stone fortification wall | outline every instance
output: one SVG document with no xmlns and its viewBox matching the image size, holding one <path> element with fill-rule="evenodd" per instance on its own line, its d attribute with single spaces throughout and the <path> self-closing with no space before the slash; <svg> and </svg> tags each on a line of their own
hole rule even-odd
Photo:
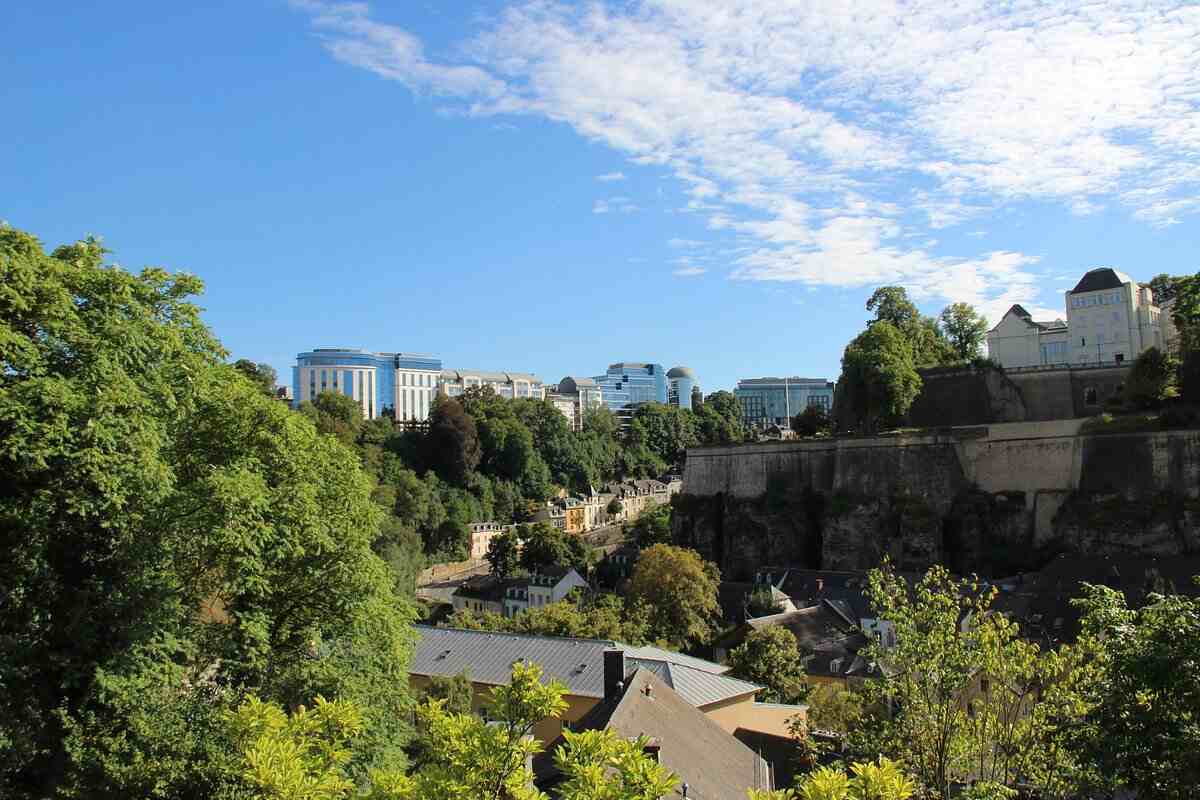
<svg viewBox="0 0 1200 800">
<path fill-rule="evenodd" d="M 910 424 L 917 427 L 980 425 L 1011 422 L 1064 420 L 1095 415 L 1103 409 L 1105 401 L 1120 394 L 1131 370 L 1132 366 L 1107 364 L 1100 366 L 1075 365 L 1002 370 L 989 367 L 936 368 L 920 370 L 923 381 L 922 390 L 907 415 Z"/>
<path fill-rule="evenodd" d="M 867 568 L 887 554 L 904 567 L 919 569 L 938 561 L 960 570 L 992 574 L 1040 567 L 1040 562 L 1064 551 L 1166 555 L 1200 551 L 1200 539 L 1194 522 L 1200 515 L 1200 430 L 1133 434 L 1080 435 L 1078 419 L 950 429 L 927 435 L 769 443 L 689 450 L 684 477 L 684 495 L 677 504 L 676 538 L 713 557 L 731 577 L 747 577 L 758 565 L 773 563 L 828 568 Z"/>
</svg>

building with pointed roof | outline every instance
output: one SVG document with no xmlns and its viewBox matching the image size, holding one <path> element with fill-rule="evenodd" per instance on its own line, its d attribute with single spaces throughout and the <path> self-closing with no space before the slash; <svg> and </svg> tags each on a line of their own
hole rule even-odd
<svg viewBox="0 0 1200 800">
<path fill-rule="evenodd" d="M 745 797 L 748 789 L 773 789 L 771 769 L 765 760 L 702 712 L 659 676 L 618 651 L 607 651 L 605 659 L 605 695 L 588 713 L 570 727 L 573 731 L 608 730 L 627 740 L 645 738 L 647 753 L 680 779 L 679 795 L 694 800 L 725 800 Z M 562 778 L 554 765 L 554 752 L 565 740 L 559 736 L 534 761 L 535 783 L 543 790 L 551 788 Z"/>
<path fill-rule="evenodd" d="M 1021 305 L 1013 305 L 987 335 L 989 356 L 1005 368 L 1048 366 L 1116 364 L 1130 362 L 1150 347 L 1163 347 L 1161 309 L 1155 305 L 1151 290 L 1120 271 L 1107 267 L 1089 270 L 1065 296 L 1066 320 L 1038 321 Z"/>
</svg>

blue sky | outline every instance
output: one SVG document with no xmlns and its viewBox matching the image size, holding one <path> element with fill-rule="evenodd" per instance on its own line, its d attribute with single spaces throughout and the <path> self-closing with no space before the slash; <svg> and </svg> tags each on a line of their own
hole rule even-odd
<svg viewBox="0 0 1200 800">
<path fill-rule="evenodd" d="M 0 127 L 0 219 L 37 234 L 48 246 L 99 233 L 122 266 L 162 265 L 204 278 L 206 317 L 234 356 L 270 362 L 286 377 L 295 352 L 329 344 L 436 353 L 450 366 L 533 371 L 548 380 L 599 373 L 613 360 L 651 360 L 694 367 L 705 391 L 731 387 L 738 378 L 783 373 L 836 377 L 842 349 L 868 316 L 862 306 L 875 285 L 903 283 L 929 314 L 956 300 L 970 301 L 994 317 L 1016 301 L 1047 317 L 1062 313 L 1062 295 L 1087 268 L 1109 264 L 1137 277 L 1200 271 L 1200 7 L 1155 2 L 1006 7 L 975 0 L 897 9 L 883 0 L 846 5 L 756 0 L 662 0 L 558 5 L 546 2 L 240 2 L 17 5 L 6 8 L 0 87 L 7 120 Z"/>
</svg>

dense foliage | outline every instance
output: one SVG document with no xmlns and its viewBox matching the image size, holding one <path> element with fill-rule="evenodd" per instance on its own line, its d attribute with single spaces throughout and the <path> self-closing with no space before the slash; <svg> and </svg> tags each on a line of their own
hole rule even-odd
<svg viewBox="0 0 1200 800">
<path fill-rule="evenodd" d="M 198 279 L 150 268 L 137 275 L 103 264 L 103 249 L 92 239 L 45 253 L 35 238 L 4 226 L 0 231 L 0 593 L 0 791 L 4 797 L 232 797 L 221 716 L 247 690 L 275 704 L 299 705 L 324 692 L 362 704 L 362 745 L 346 768 L 355 775 L 372 766 L 403 763 L 411 605 L 394 591 L 396 578 L 373 552 L 383 519 L 354 453 L 278 403 L 231 365 L 188 298 L 202 289 Z"/>
<path fill-rule="evenodd" d="M 631 579 L 630 596 L 650 609 L 651 635 L 680 648 L 706 642 L 714 629 L 714 622 L 719 617 L 718 589 L 720 574 L 716 565 L 703 560 L 694 550 L 665 544 L 656 544 L 640 553 Z"/>
<path fill-rule="evenodd" d="M 472 387 L 457 398 L 439 397 L 435 402 L 427 430 L 413 430 L 383 418 L 364 422 L 358 404 L 342 394 L 325 393 L 299 407 L 321 431 L 357 448 L 363 466 L 375 481 L 374 499 L 386 510 L 388 537 L 380 552 L 404 575 L 416 574 L 425 560 L 457 561 L 466 557 L 470 522 L 524 522 L 560 488 L 580 494 L 621 478 L 658 476 L 680 465 L 687 447 L 710 442 L 740 441 L 742 431 L 739 406 L 729 393 L 715 393 L 698 412 L 654 403 L 639 407 L 624 435 L 607 407 L 587 412 L 580 431 L 573 431 L 564 415 L 547 401 L 522 398 L 507 401 L 489 387 Z"/>
<path fill-rule="evenodd" d="M 805 666 L 795 635 L 783 626 L 768 626 L 751 632 L 743 643 L 730 652 L 728 664 L 732 675 L 766 687 L 758 696 L 759 701 L 792 704 L 804 702 L 810 690 L 805 680 Z"/>
<path fill-rule="evenodd" d="M 978 362 L 986 335 L 986 322 L 969 304 L 955 303 L 944 309 L 937 319 L 921 315 L 903 287 L 885 286 L 877 289 L 867 301 L 866 309 L 875 312 L 865 331 L 849 343 L 844 352 L 834 408 L 836 429 L 843 431 L 874 432 L 882 428 L 899 425 L 921 391 L 922 381 L 917 369 Z"/>
<path fill-rule="evenodd" d="M 610 594 L 598 594 L 583 598 L 572 598 L 543 606 L 526 609 L 510 618 L 488 612 L 457 611 L 445 621 L 446 626 L 469 629 L 568 637 L 613 640 L 636 646 L 651 642 L 650 610 L 637 600 Z"/>
<path fill-rule="evenodd" d="M 353 702 L 318 700 L 312 711 L 302 707 L 290 715 L 253 697 L 230 716 L 228 725 L 240 747 L 242 779 L 263 800 L 549 800 L 535 788 L 528 760 L 546 746 L 530 736 L 535 724 L 546 718 L 556 718 L 566 711 L 565 687 L 554 681 L 543 683 L 538 666 L 514 663 L 509 684 L 493 689 L 488 713 L 491 723 L 476 715 L 451 711 L 439 700 L 423 703 L 418 710 L 421 727 L 427 732 L 429 760 L 410 774 L 388 769 L 374 771 L 361 787 L 350 780 L 344 766 L 351 761 L 362 729 L 362 712 Z M 655 800 L 672 792 L 679 779 L 645 753 L 646 739 L 627 740 L 610 731 L 564 732 L 564 743 L 554 751 L 554 763 L 563 778 L 555 790 L 559 800 Z"/>
</svg>

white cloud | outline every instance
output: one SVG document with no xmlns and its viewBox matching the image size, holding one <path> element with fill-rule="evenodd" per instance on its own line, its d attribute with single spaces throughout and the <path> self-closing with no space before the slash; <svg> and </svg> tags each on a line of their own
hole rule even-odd
<svg viewBox="0 0 1200 800">
<path fill-rule="evenodd" d="M 1075 214 L 1092 214 L 1111 203 L 1150 225 L 1168 226 L 1200 211 L 1200 7 L 1167 0 L 1113 0 L 1107 3 L 994 3 L 987 0 L 911 4 L 866 0 L 844 14 L 814 0 L 645 0 L 637 5 L 597 2 L 577 7 L 540 0 L 517 1 L 462 44 L 455 62 L 427 57 L 420 42 L 404 29 L 375 20 L 365 4 L 305 2 L 316 29 L 333 56 L 423 92 L 455 97 L 463 114 L 531 114 L 563 123 L 640 165 L 663 167 L 683 185 L 687 209 L 749 249 L 732 259 L 734 278 L 840 286 L 904 283 L 919 297 L 967 300 L 994 312 L 1018 301 L 1035 310 L 1042 284 L 1031 255 L 1001 250 L 942 257 L 917 244 L 931 234 L 1027 200 L 1054 203 Z M 597 200 L 595 212 L 625 211 L 631 200 Z"/>
<path fill-rule="evenodd" d="M 616 196 L 605 199 L 597 199 L 594 203 L 592 210 L 594 214 L 604 214 L 612 212 L 617 212 L 626 214 L 635 212 L 640 209 L 630 198 L 621 196 Z"/>
<path fill-rule="evenodd" d="M 693 277 L 705 274 L 707 270 L 705 268 L 694 266 L 676 268 L 672 273 L 673 275 L 681 277 Z"/>
<path fill-rule="evenodd" d="M 695 248 L 703 246 L 705 243 L 699 240 L 679 238 L 670 238 L 667 243 L 671 248 Z"/>
<path fill-rule="evenodd" d="M 616 172 L 607 173 L 596 176 L 596 181 L 607 182 L 626 181 L 626 177 L 623 172 L 618 171 Z"/>
</svg>

